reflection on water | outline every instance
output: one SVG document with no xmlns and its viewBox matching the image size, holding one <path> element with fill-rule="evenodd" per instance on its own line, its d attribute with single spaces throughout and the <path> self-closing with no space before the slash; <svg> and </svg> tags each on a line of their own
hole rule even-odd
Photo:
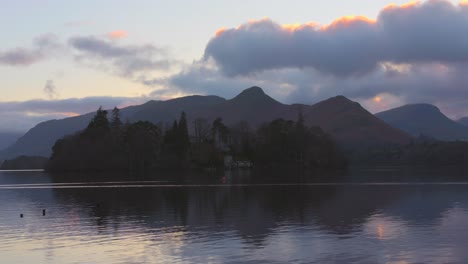
<svg viewBox="0 0 468 264">
<path fill-rule="evenodd" d="M 51 177 L 41 172 L 0 172 L 0 263 L 159 263 L 178 262 L 285 263 L 467 263 L 468 257 L 468 183 L 415 183 L 409 179 L 403 184 L 361 184 L 351 181 L 346 183 L 280 184 L 274 181 L 261 183 L 247 175 L 212 175 L 189 182 L 173 181 L 170 176 L 163 179 L 115 179 L 85 175 L 88 179 Z M 389 181 L 384 176 L 379 182 Z M 46 215 L 42 216 L 42 209 L 46 209 Z"/>
</svg>

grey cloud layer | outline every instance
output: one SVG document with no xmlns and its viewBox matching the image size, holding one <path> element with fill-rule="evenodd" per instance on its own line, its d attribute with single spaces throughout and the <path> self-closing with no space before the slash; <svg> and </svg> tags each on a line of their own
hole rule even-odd
<svg viewBox="0 0 468 264">
<path fill-rule="evenodd" d="M 247 23 L 235 29 L 224 30 L 211 39 L 205 50 L 205 59 L 212 57 L 227 76 L 246 75 L 266 70 L 294 67 L 302 68 L 311 67 L 321 72 L 337 76 L 361 76 L 375 70 L 381 62 L 408 63 L 416 63 L 439 62 L 443 63 L 468 62 L 468 6 L 462 4 L 457 6 L 446 0 L 430 0 L 425 2 L 404 7 L 394 6 L 383 9 L 375 22 L 361 17 L 339 19 L 330 25 L 324 27 L 305 25 L 293 29 L 282 26 L 268 19 Z"/>
<path fill-rule="evenodd" d="M 99 106 L 103 106 L 105 109 L 124 104 L 132 104 L 139 103 L 145 100 L 145 97 L 111 97 L 103 96 L 101 97 L 95 97 L 75 98 L 59 100 L 33 100 L 21 102 L 0 102 L 0 112 L 19 111 L 38 113 L 63 112 L 84 113 L 96 110 Z"/>
<path fill-rule="evenodd" d="M 147 71 L 155 71 L 153 70 L 165 71 L 169 69 L 172 63 L 165 51 L 153 45 L 120 45 L 115 41 L 107 40 L 93 36 L 89 36 L 85 37 L 74 37 L 69 40 L 69 43 L 74 50 L 78 52 L 76 58 L 79 61 L 95 63 L 102 66 L 110 65 L 110 70 L 119 75 L 125 77 L 134 77 L 135 74 Z M 104 63 L 107 65 L 102 65 Z"/>
<path fill-rule="evenodd" d="M 262 87 L 275 98 L 285 103 L 298 103 L 311 104 L 340 94 L 361 102 L 371 99 L 378 95 L 387 94 L 395 98 L 390 101 L 384 100 L 378 104 L 365 104 L 373 112 L 384 110 L 408 103 L 432 103 L 442 108 L 444 112 L 455 118 L 468 116 L 468 99 L 466 95 L 468 88 L 468 65 L 453 65 L 449 66 L 438 64 L 429 64 L 414 66 L 406 66 L 405 70 L 390 69 L 386 66 L 380 66 L 375 70 L 365 76 L 357 78 L 337 78 L 333 76 L 325 75 L 314 69 L 307 69 L 291 68 L 263 71 L 251 76 L 239 76 L 229 77 L 213 68 L 198 63 L 167 79 L 165 85 L 171 90 L 177 89 L 190 94 L 214 94 L 229 98 L 233 97 L 243 89 L 255 85 Z"/>
<path fill-rule="evenodd" d="M 76 98 L 60 100 L 33 100 L 21 102 L 0 102 L 0 109 L 1 131 L 19 131 L 24 132 L 40 122 L 52 119 L 69 117 L 72 114 L 82 114 L 92 112 L 96 110 L 100 106 L 106 109 L 110 109 L 116 106 L 125 106 L 139 104 L 147 101 L 148 99 L 144 97 L 126 98 L 128 97 L 88 97 L 78 99 Z"/>
<path fill-rule="evenodd" d="M 131 45 L 122 45 L 119 41 L 106 39 L 104 36 L 76 36 L 68 39 L 68 45 L 60 41 L 57 36 L 50 34 L 44 34 L 34 39 L 30 47 L 18 47 L 4 50 L 0 50 L 0 65 L 11 66 L 27 66 L 47 60 L 53 57 L 66 58 L 72 56 L 82 65 L 104 71 L 137 82 L 151 78 L 153 73 L 167 72 L 171 67 L 179 63 L 168 54 L 167 50 L 163 49 L 151 44 Z"/>
<path fill-rule="evenodd" d="M 0 65 L 17 66 L 27 66 L 38 62 L 47 58 L 60 49 L 61 45 L 58 40 L 57 36 L 50 34 L 46 34 L 38 37 L 34 39 L 32 47 L 29 48 L 21 47 L 5 50 L 0 50 Z"/>
</svg>

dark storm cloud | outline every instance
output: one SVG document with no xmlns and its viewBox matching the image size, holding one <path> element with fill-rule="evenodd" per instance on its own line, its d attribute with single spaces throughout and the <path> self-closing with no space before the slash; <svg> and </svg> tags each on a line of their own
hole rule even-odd
<svg viewBox="0 0 468 264">
<path fill-rule="evenodd" d="M 234 96 L 243 89 L 249 86 L 251 86 L 252 80 L 240 77 L 234 78 L 228 78 L 219 73 L 216 69 L 207 66 L 203 64 L 195 63 L 190 67 L 188 67 L 179 73 L 172 76 L 168 79 L 168 83 L 166 85 L 174 88 L 178 88 L 187 93 L 199 94 L 218 95 L 228 98 Z"/>
<path fill-rule="evenodd" d="M 389 6 L 383 9 L 375 21 L 364 17 L 345 17 L 335 20 L 331 25 L 321 26 L 315 24 L 293 25 L 281 25 L 269 19 L 249 22 L 234 29 L 221 30 L 210 40 L 205 50 L 204 59 L 213 58 L 226 76 L 246 75 L 272 69 L 293 68 L 313 68 L 321 72 L 339 77 L 362 76 L 376 70 L 381 62 L 406 63 L 468 63 L 468 8 L 466 4 L 455 5 L 446 0 L 430 0 L 422 3 L 407 4 L 402 6 Z"/>
<path fill-rule="evenodd" d="M 0 65 L 17 66 L 27 66 L 49 58 L 49 56 L 55 53 L 61 49 L 58 39 L 55 35 L 51 34 L 46 34 L 38 37 L 34 39 L 32 46 L 28 48 L 22 47 L 18 47 L 10 49 L 4 50 L 0 50 Z"/>
<path fill-rule="evenodd" d="M 73 49 L 77 52 L 76 57 L 77 61 L 85 63 L 90 63 L 105 69 L 123 77 L 136 77 L 135 75 L 141 76 L 144 72 L 153 71 L 165 71 L 169 69 L 174 62 L 169 59 L 166 51 L 153 45 L 122 45 L 115 41 L 105 39 L 93 36 L 88 36 L 84 37 L 80 36 L 69 39 L 69 43 Z"/>
</svg>

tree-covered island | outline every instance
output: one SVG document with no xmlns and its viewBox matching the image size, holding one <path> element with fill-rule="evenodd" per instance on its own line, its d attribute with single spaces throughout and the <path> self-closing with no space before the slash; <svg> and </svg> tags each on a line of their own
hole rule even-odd
<svg viewBox="0 0 468 264">
<path fill-rule="evenodd" d="M 58 140 L 53 147 L 53 152 L 45 169 L 52 172 L 101 171 L 127 171 L 131 173 L 142 173 L 159 169 L 189 169 L 247 167 L 285 167 L 292 166 L 302 168 L 326 168 L 341 169 L 347 165 L 344 156 L 328 134 L 319 127 L 307 127 L 300 113 L 297 121 L 278 119 L 264 124 L 257 129 L 252 129 L 247 122 L 241 122 L 228 128 L 219 117 L 211 122 L 201 118 L 193 120 L 192 129 L 190 134 L 186 114 L 182 112 L 179 119 L 174 121 L 172 125 L 155 124 L 145 121 L 139 121 L 134 123 L 122 122 L 118 108 L 113 109 L 109 121 L 107 111 L 99 108 L 86 129 Z"/>
</svg>

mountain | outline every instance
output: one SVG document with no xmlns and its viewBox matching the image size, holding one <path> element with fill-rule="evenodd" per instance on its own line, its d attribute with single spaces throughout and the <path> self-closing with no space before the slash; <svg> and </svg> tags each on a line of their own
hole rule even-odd
<svg viewBox="0 0 468 264">
<path fill-rule="evenodd" d="M 219 104 L 226 102 L 226 99 L 216 96 L 202 96 L 196 95 L 194 96 L 190 96 L 172 99 L 165 101 L 150 101 L 144 104 L 136 111 L 131 115 L 130 120 L 135 121 L 140 120 L 144 120 L 152 122 L 156 124 L 159 123 L 167 123 L 172 124 L 173 121 L 179 118 L 182 111 L 185 111 L 190 118 L 194 116 L 199 117 L 206 117 L 206 110 L 211 108 Z M 121 111 L 126 113 L 126 108 Z"/>
<path fill-rule="evenodd" d="M 269 96 L 259 87 L 253 87 L 243 91 L 238 95 L 230 100 L 226 100 L 223 104 L 216 105 L 205 111 L 204 115 L 210 119 L 214 119 L 218 117 L 222 117 L 224 123 L 228 125 L 233 125 L 244 120 L 249 122 L 252 126 L 258 126 L 267 121 L 270 121 L 277 118 L 290 119 L 297 119 L 299 113 L 289 105 L 282 104 Z"/>
<path fill-rule="evenodd" d="M 16 140 L 22 136 L 22 134 L 17 132 L 0 132 L 0 150 L 1 150 L 13 144 Z"/>
<path fill-rule="evenodd" d="M 468 117 L 464 117 L 464 118 L 459 119 L 457 122 L 467 127 L 468 127 Z"/>
<path fill-rule="evenodd" d="M 90 112 L 89 114 L 57 120 L 51 120 L 40 123 L 28 131 L 25 135 L 21 137 L 11 146 L 0 153 L 0 157 L 3 159 L 12 158 L 22 155 L 35 156 L 50 156 L 52 147 L 56 140 L 66 135 L 74 133 L 85 128 L 94 115 Z"/>
<path fill-rule="evenodd" d="M 383 144 L 406 144 L 411 141 L 411 137 L 407 134 L 390 126 L 370 113 L 358 103 L 350 100 L 343 96 L 337 96 L 318 103 L 310 107 L 309 111 L 304 113 L 304 117 L 309 125 L 316 125 L 321 127 L 335 138 L 339 143 L 350 146 L 369 146 Z"/>
<path fill-rule="evenodd" d="M 358 104 L 342 96 L 335 97 L 312 106 L 295 104 L 291 105 L 282 104 L 269 96 L 260 87 L 252 87 L 245 90 L 235 97 L 229 100 L 216 96 L 190 96 L 163 101 L 150 101 L 144 104 L 121 109 L 122 119 L 132 122 L 142 120 L 164 125 L 171 125 L 173 121 L 179 118 L 182 111 L 186 111 L 189 127 L 196 118 L 204 118 L 210 122 L 220 116 L 226 125 L 234 125 L 242 121 L 247 121 L 252 127 L 257 127 L 263 123 L 279 118 L 290 120 L 296 120 L 301 110 L 307 124 L 321 127 L 335 138 L 339 143 L 358 146 L 373 144 L 404 144 L 411 140 L 410 136 L 388 125 L 368 112 Z M 50 156 L 51 148 L 57 139 L 84 129 L 95 113 L 90 113 L 85 115 L 58 120 L 53 120 L 41 123 L 29 131 L 3 153 L 2 158 L 11 158 L 21 155 L 29 155 Z"/>
<path fill-rule="evenodd" d="M 248 121 L 252 125 L 256 126 L 266 121 L 278 118 L 287 118 L 285 119 L 297 118 L 297 111 L 292 114 L 290 106 L 282 104 L 264 93 L 262 89 L 258 87 L 252 87 L 243 91 L 235 97 L 229 100 L 216 96 L 190 96 L 163 101 L 151 101 L 147 103 L 138 111 L 132 116 L 131 120 L 144 120 L 156 123 L 168 123 L 171 125 L 174 120 L 179 118 L 182 111 L 187 113 L 188 122 L 190 125 L 195 118 L 203 118 L 211 121 L 218 117 L 222 117 L 224 123 L 228 125 L 232 125 L 244 120 Z"/>
<path fill-rule="evenodd" d="M 389 124 L 406 132 L 414 136 L 418 136 L 422 135 L 441 140 L 468 140 L 468 128 L 452 120 L 446 116 L 435 106 L 428 104 L 410 104 L 375 114 L 376 116 Z"/>
</svg>

